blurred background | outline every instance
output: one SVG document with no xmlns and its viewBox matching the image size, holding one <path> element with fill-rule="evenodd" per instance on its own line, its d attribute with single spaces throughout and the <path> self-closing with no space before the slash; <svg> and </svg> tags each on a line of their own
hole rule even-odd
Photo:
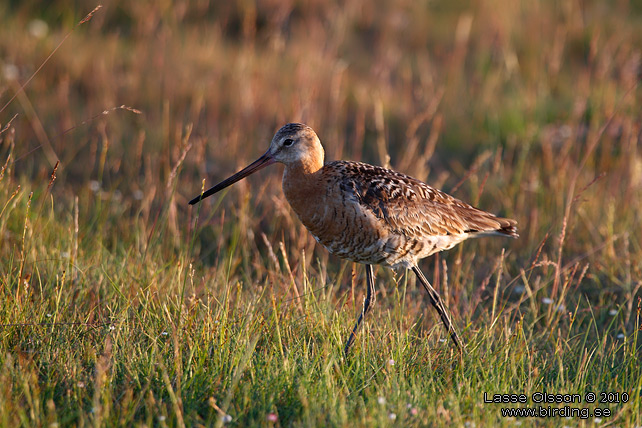
<svg viewBox="0 0 642 428">
<path fill-rule="evenodd" d="M 642 179 L 640 92 L 638 84 L 642 74 L 642 3 L 633 1 L 398 0 L 391 1 L 108 1 L 86 22 L 78 24 L 98 3 L 60 0 L 45 3 L 21 0 L 0 3 L 0 130 L 13 120 L 1 136 L 0 160 L 10 159 L 6 173 L 21 185 L 21 195 L 44 193 L 56 161 L 60 161 L 52 191 L 56 211 L 71 218 L 75 203 L 81 218 L 81 237 L 103 233 L 109 249 L 132 247 L 144 252 L 160 223 L 162 238 L 178 249 L 190 239 L 195 213 L 186 202 L 199 193 L 204 178 L 206 188 L 263 154 L 274 132 L 284 123 L 301 120 L 314 128 L 324 144 L 328 160 L 349 159 L 394 167 L 492 212 L 519 220 L 521 239 L 510 244 L 515 275 L 538 257 L 556 263 L 577 258 L 592 261 L 587 287 L 604 291 L 604 281 L 634 288 L 633 276 L 640 273 L 640 206 Z M 195 253 L 201 262 L 214 263 L 229 235 L 223 227 L 237 223 L 241 237 L 250 241 L 249 255 L 267 253 L 259 233 L 265 233 L 271 242 L 284 241 L 296 262 L 306 248 L 308 266 L 315 256 L 328 260 L 290 211 L 280 189 L 279 166 L 235 186 L 222 201 L 216 198 L 203 203 Z M 21 230 L 17 225 L 14 236 L 5 233 L 6 243 L 19 241 Z M 625 267 L 620 261 L 624 246 L 633 257 Z M 497 249 L 507 244 L 472 243 Z M 4 188 L 7 199 L 16 186 Z M 105 202 L 97 213 L 96 201 Z M 606 288 L 619 295 L 621 288 Z"/>
</svg>

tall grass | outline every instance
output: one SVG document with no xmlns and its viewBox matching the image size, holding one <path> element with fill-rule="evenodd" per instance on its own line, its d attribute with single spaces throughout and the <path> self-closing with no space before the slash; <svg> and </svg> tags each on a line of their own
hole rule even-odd
<svg viewBox="0 0 642 428">
<path fill-rule="evenodd" d="M 0 113 L 0 401 L 0 425 L 170 425 L 490 426 L 519 424 L 636 426 L 642 424 L 640 350 L 642 183 L 640 80 L 642 73 L 642 12 L 635 2 L 522 2 L 487 0 L 476 2 L 315 2 L 308 4 L 110 2 L 82 25 L 76 24 L 97 5 L 79 2 L 0 4 L 0 106 L 15 97 Z M 422 266 L 449 306 L 468 346 L 460 359 L 411 275 L 378 268 L 376 304 L 347 359 L 341 349 L 365 296 L 363 267 L 328 256 L 295 217 L 280 191 L 278 166 L 190 209 L 186 202 L 203 188 L 262 154 L 276 128 L 288 121 L 304 121 L 318 130 L 329 159 L 345 158 L 390 165 L 483 208 L 519 220 L 520 240 L 478 239 L 424 261 Z M 526 393 L 533 408 L 532 393 L 581 394 L 583 402 L 572 407 L 609 408 L 610 417 L 506 418 L 500 408 L 525 406 L 485 403 L 483 394 Z M 619 403 L 586 403 L 588 392 L 620 392 Z"/>
</svg>

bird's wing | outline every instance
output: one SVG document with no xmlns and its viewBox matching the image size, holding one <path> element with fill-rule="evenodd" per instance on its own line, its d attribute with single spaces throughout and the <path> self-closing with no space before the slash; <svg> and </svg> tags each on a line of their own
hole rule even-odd
<svg viewBox="0 0 642 428">
<path fill-rule="evenodd" d="M 363 208 L 370 211 L 390 228 L 391 232 L 400 233 L 410 238 L 421 238 L 430 235 L 448 235 L 484 232 L 496 232 L 516 237 L 515 221 L 499 218 L 492 214 L 478 209 L 424 183 L 406 175 L 380 167 L 362 163 L 340 161 L 328 165 L 342 170 L 339 175 L 341 191 L 353 195 L 353 200 Z"/>
</svg>

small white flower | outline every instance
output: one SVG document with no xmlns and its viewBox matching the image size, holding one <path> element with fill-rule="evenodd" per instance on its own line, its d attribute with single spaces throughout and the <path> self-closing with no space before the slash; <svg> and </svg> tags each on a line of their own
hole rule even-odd
<svg viewBox="0 0 642 428">
<path fill-rule="evenodd" d="M 92 192 L 94 192 L 94 193 L 99 191 L 101 186 L 99 182 L 95 180 L 91 180 L 89 183 L 89 187 Z"/>
<path fill-rule="evenodd" d="M 395 363 L 394 359 L 389 359 L 388 361 L 388 365 L 393 366 L 395 365 Z"/>
<path fill-rule="evenodd" d="M 144 196 L 144 193 L 140 190 L 136 190 L 133 192 L 133 196 L 135 200 L 142 200 Z"/>
<path fill-rule="evenodd" d="M 19 77 L 19 70 L 17 66 L 13 64 L 5 64 L 3 67 L 3 74 L 6 80 L 10 81 L 15 80 Z"/>
<path fill-rule="evenodd" d="M 110 325 L 109 328 L 110 331 L 114 331 L 116 327 L 114 325 Z"/>
<path fill-rule="evenodd" d="M 552 304 L 553 302 L 553 300 L 547 297 L 545 297 L 541 299 L 542 303 L 546 304 L 547 305 Z"/>
<path fill-rule="evenodd" d="M 161 422 L 166 420 L 166 417 L 164 415 L 160 415 L 158 418 L 159 422 L 160 420 Z"/>
<path fill-rule="evenodd" d="M 412 404 L 410 403 L 408 403 L 406 407 L 407 409 L 411 409 L 412 408 Z"/>
<path fill-rule="evenodd" d="M 609 310 L 608 314 L 611 316 L 613 316 L 617 315 L 618 311 L 616 309 L 613 309 Z"/>
<path fill-rule="evenodd" d="M 390 413 L 388 416 L 390 420 L 394 420 L 392 421 L 396 420 L 397 416 L 395 413 Z"/>
<path fill-rule="evenodd" d="M 227 414 L 225 415 L 224 415 L 222 419 L 224 423 L 230 423 L 232 420 L 233 419 L 231 415 Z"/>
<path fill-rule="evenodd" d="M 616 336 L 617 339 L 624 339 L 625 337 L 626 336 L 622 333 L 618 333 Z"/>
<path fill-rule="evenodd" d="M 38 19 L 34 19 L 29 22 L 28 26 L 28 30 L 31 35 L 37 39 L 41 39 L 45 37 L 48 33 L 48 26 L 46 22 L 42 20 Z"/>
<path fill-rule="evenodd" d="M 441 337 L 438 341 L 442 343 L 445 343 L 446 341 L 446 339 L 442 338 Z"/>
<path fill-rule="evenodd" d="M 602 422 L 602 418 L 596 417 L 595 419 L 594 417 L 594 422 L 596 423 L 600 423 Z"/>
<path fill-rule="evenodd" d="M 381 396 L 377 398 L 379 399 L 377 400 L 380 405 L 384 405 L 386 402 L 386 401 L 385 397 Z"/>
<path fill-rule="evenodd" d="M 518 285 L 514 287 L 513 291 L 517 294 L 521 294 L 525 291 L 525 287 L 522 285 Z"/>
<path fill-rule="evenodd" d="M 68 251 L 65 251 L 61 252 L 61 257 L 66 259 L 69 258 L 70 258 L 70 253 Z"/>
<path fill-rule="evenodd" d="M 45 317 L 51 318 L 52 316 L 53 315 L 49 313 L 45 315 L 47 316 Z"/>
<path fill-rule="evenodd" d="M 85 387 L 85 383 L 81 381 L 77 382 L 77 387 L 79 388 L 83 388 Z"/>
<path fill-rule="evenodd" d="M 163 331 L 161 334 L 161 335 L 166 336 L 168 336 L 169 333 L 167 331 Z"/>
</svg>

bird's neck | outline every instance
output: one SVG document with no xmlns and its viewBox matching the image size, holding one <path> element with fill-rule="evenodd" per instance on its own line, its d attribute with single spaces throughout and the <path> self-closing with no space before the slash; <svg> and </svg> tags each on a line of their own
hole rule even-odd
<svg viewBox="0 0 642 428">
<path fill-rule="evenodd" d="M 323 156 L 315 156 L 306 158 L 289 163 L 285 164 L 285 171 L 289 174 L 293 176 L 304 176 L 316 173 L 318 171 L 323 167 Z"/>
<path fill-rule="evenodd" d="M 301 216 L 307 210 L 313 206 L 318 197 L 325 194 L 321 187 L 322 179 L 322 174 L 323 160 L 315 162 L 296 162 L 285 165 L 282 184 L 284 193 L 288 201 L 294 210 Z"/>
</svg>

